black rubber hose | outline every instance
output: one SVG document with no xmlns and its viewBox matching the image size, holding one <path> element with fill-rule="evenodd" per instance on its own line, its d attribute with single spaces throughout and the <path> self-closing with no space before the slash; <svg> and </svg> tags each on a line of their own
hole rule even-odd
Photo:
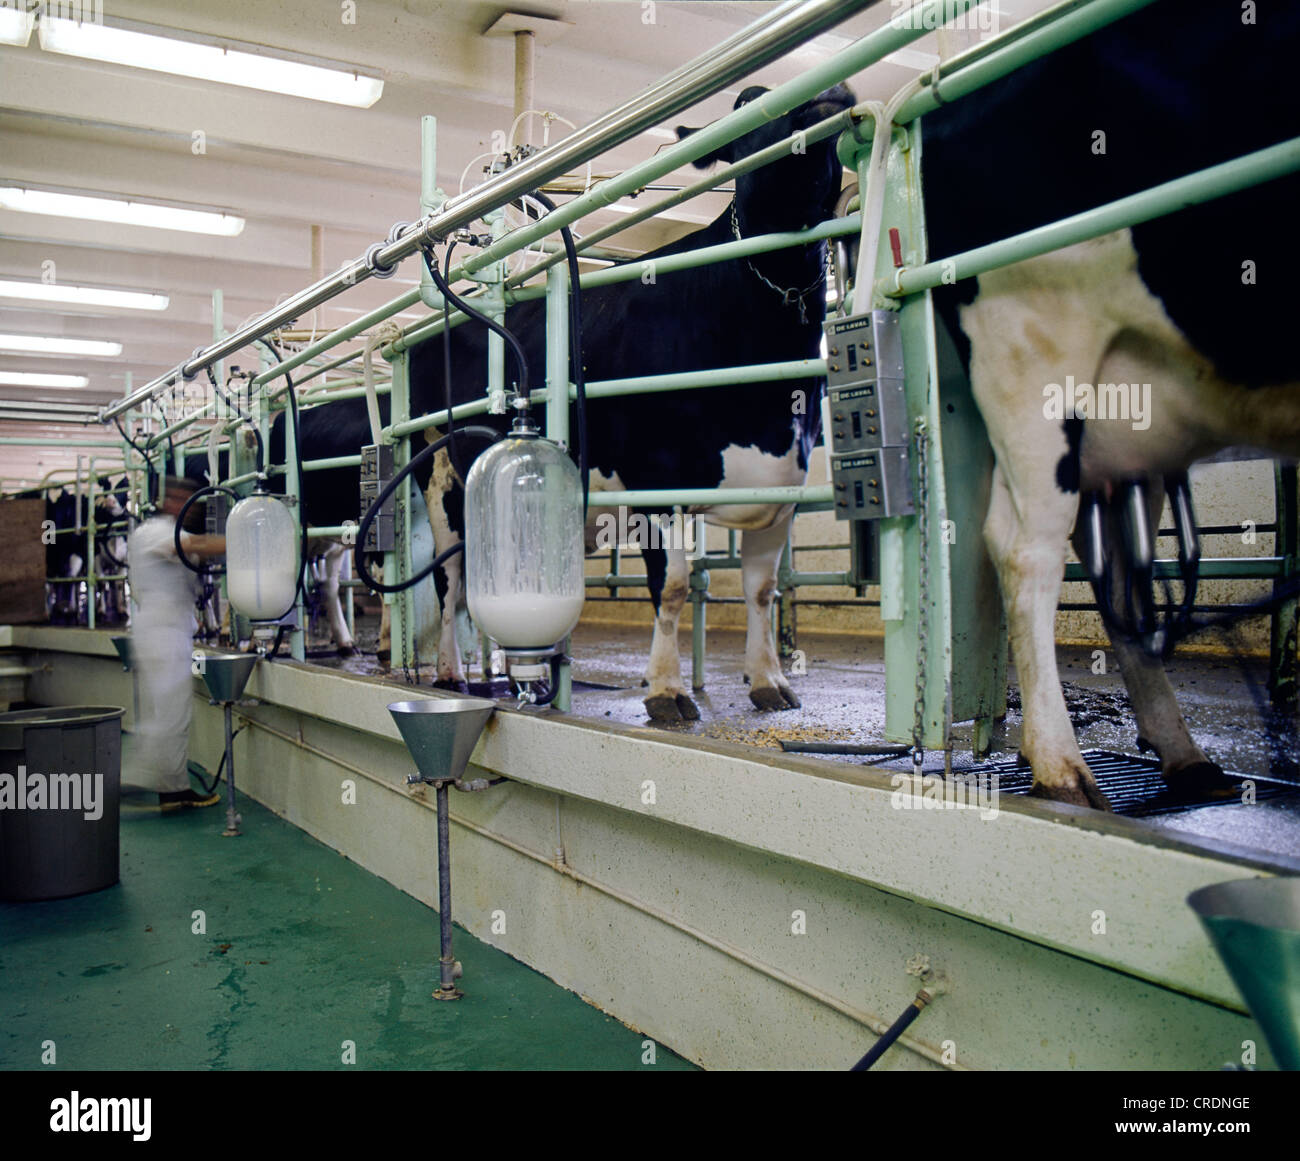
<svg viewBox="0 0 1300 1161">
<path fill-rule="evenodd" d="M 580 479 L 582 484 L 585 519 L 587 511 L 589 490 L 589 467 L 585 381 L 583 366 L 583 331 L 580 276 L 575 245 L 569 227 L 563 226 L 560 231 L 565 249 L 570 283 L 569 299 L 570 353 L 570 370 L 576 393 Z M 551 212 L 557 210 L 554 202 L 539 190 L 529 195 Z"/>
<path fill-rule="evenodd" d="M 876 1042 L 868 1052 L 853 1066 L 849 1071 L 865 1071 L 870 1069 L 912 1023 L 920 1013 L 927 1002 L 918 997 L 882 1036 Z"/>
<path fill-rule="evenodd" d="M 295 386 L 290 373 L 284 372 L 288 402 L 288 409 L 292 422 L 295 447 L 295 461 L 300 533 L 300 561 L 294 602 L 281 616 L 287 616 L 299 599 L 306 603 L 305 577 L 306 573 L 308 540 L 303 480 L 300 432 L 300 420 Z M 253 342 L 265 348 L 278 364 L 284 361 L 277 347 L 267 339 L 259 338 Z"/>
<path fill-rule="evenodd" d="M 252 419 L 239 405 L 237 401 L 229 396 L 220 386 L 211 366 L 206 368 L 207 375 L 215 393 L 221 397 L 240 419 L 250 425 L 256 440 L 257 470 L 259 477 L 263 476 L 265 472 L 265 450 L 260 430 L 258 426 Z M 229 462 L 233 462 L 233 456 L 229 456 Z"/>
<path fill-rule="evenodd" d="M 216 772 L 210 784 L 206 783 L 198 770 L 202 768 L 195 763 L 196 768 L 193 772 L 205 796 L 209 796 L 214 793 L 221 781 L 226 759 L 226 755 L 223 747 L 222 755 Z M 250 723 L 246 723 L 233 730 L 231 737 L 232 749 L 234 740 Z"/>
<path fill-rule="evenodd" d="M 232 489 L 221 485 L 211 485 L 197 490 L 186 500 L 176 518 L 174 530 L 174 545 L 177 556 L 185 567 L 196 574 L 201 572 L 201 566 L 194 565 L 185 554 L 181 540 L 184 519 L 190 508 L 199 498 L 211 493 L 221 492 L 231 497 L 233 501 L 238 502 L 240 498 Z"/>
<path fill-rule="evenodd" d="M 423 259 L 433 281 L 442 295 L 466 315 L 486 326 L 501 337 L 510 347 L 516 359 L 519 375 L 518 393 L 527 404 L 529 397 L 529 366 L 524 348 L 515 335 L 501 324 L 474 308 L 453 292 L 439 271 L 437 261 L 430 248 L 422 248 Z"/>
<path fill-rule="evenodd" d="M 145 506 L 150 509 L 155 507 L 158 492 L 157 483 L 158 474 L 146 449 L 137 444 L 126 431 L 119 417 L 114 417 L 114 423 L 122 437 L 141 457 L 146 469 L 146 487 Z"/>
<path fill-rule="evenodd" d="M 354 549 L 354 565 L 356 574 L 373 592 L 390 593 L 403 591 L 429 576 L 435 568 L 463 547 L 463 540 L 440 554 L 415 576 L 391 586 L 377 580 L 371 575 L 365 556 L 364 544 L 370 528 L 380 508 L 409 474 L 448 444 L 450 437 L 445 435 L 423 449 L 398 471 L 376 498 L 363 516 L 357 534 Z M 461 429 L 461 434 L 475 436 L 495 443 L 504 434 L 483 425 L 469 425 Z"/>
<path fill-rule="evenodd" d="M 560 671 L 562 663 L 566 660 L 565 655 L 557 653 L 551 657 L 551 675 L 548 689 L 544 696 L 537 697 L 531 704 L 537 706 L 544 706 L 552 703 L 558 694 L 560 686 Z"/>
</svg>

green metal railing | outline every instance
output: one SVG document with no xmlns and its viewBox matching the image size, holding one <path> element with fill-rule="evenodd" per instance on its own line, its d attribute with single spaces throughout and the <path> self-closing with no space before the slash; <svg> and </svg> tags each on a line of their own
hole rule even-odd
<svg viewBox="0 0 1300 1161">
<path fill-rule="evenodd" d="M 510 304 L 547 297 L 547 384 L 531 394 L 546 406 L 548 435 L 567 441 L 567 403 L 577 395 L 567 376 L 567 273 L 558 250 L 526 271 L 507 277 L 502 260 L 592 212 L 637 194 L 664 174 L 719 148 L 926 34 L 940 14 L 952 18 L 976 0 L 924 0 L 836 55 L 632 168 L 591 188 L 535 221 L 506 232 L 501 207 L 518 195 L 509 170 L 466 197 L 485 210 L 493 241 L 452 268 L 451 278 L 482 282 L 476 302 L 499 317 Z M 943 281 L 965 278 L 1300 169 L 1300 140 L 1273 147 L 986 247 L 896 271 L 869 271 L 856 283 L 894 301 L 912 298 Z M 447 412 L 409 416 L 408 352 L 442 333 L 441 299 L 431 285 L 421 285 L 304 347 L 252 378 L 257 401 L 255 419 L 266 438 L 273 409 L 282 406 L 288 374 L 297 372 L 298 386 L 358 362 L 359 352 L 335 353 L 336 348 L 422 302 L 434 313 L 403 328 L 400 337 L 378 349 L 392 369 L 392 382 L 374 387 L 392 397 L 391 418 L 381 437 L 404 463 L 411 436 L 447 422 Z M 1139 8 L 1152 0 L 1070 0 L 922 74 L 900 97 L 892 122 L 899 127 Z M 846 164 L 857 169 L 872 135 L 860 129 L 876 112 L 861 107 L 825 120 L 580 239 L 579 251 L 782 155 L 800 138 L 806 145 L 840 134 L 840 153 Z M 864 214 L 855 214 L 795 233 L 767 235 L 590 272 L 579 278 L 583 290 L 640 278 L 653 265 L 655 276 L 861 232 Z M 590 398 L 707 388 L 725 384 L 822 377 L 823 360 L 795 361 L 592 382 L 586 386 Z M 825 505 L 831 497 L 828 484 L 795 488 L 673 489 L 593 493 L 592 506 L 662 507 L 739 504 Z M 427 117 L 422 122 L 421 222 L 394 230 L 380 257 L 434 242 L 435 224 L 453 222 L 466 198 L 447 199 L 434 183 L 436 124 Z M 1294 571 L 1294 546 L 1270 561 L 1204 561 L 1202 576 L 1281 575 Z M 504 352 L 492 336 L 486 396 L 451 410 L 457 421 L 486 413 L 504 392 Z M 230 430 L 239 425 L 218 399 L 149 436 L 165 468 L 167 437 L 213 415 Z M 386 580 L 410 575 L 410 492 L 406 485 L 399 494 L 399 548 L 385 563 Z M 702 642 L 708 568 L 735 568 L 734 535 L 728 558 L 698 561 L 691 586 Z M 304 393 L 304 407 L 365 395 L 354 376 Z M 395 656 L 409 657 L 412 626 L 410 594 L 400 594 L 394 604 Z M 792 568 L 788 551 L 781 575 L 787 584 L 841 584 L 847 573 L 802 573 Z M 214 314 L 214 347 L 182 366 L 191 372 L 234 341 L 220 327 L 219 297 Z M 619 576 L 616 556 L 610 576 L 588 578 L 589 587 L 607 587 L 613 597 L 634 578 Z M 344 289 L 336 275 L 294 298 L 317 302 Z M 359 455 L 303 462 L 303 473 L 359 465 Z M 242 487 L 257 478 L 232 448 L 230 485 Z M 901 551 L 900 524 L 882 533 L 886 558 Z M 257 323 L 266 334 L 287 310 L 278 308 Z M 352 526 L 308 529 L 314 535 L 347 536 Z M 180 378 L 174 372 L 144 390 L 155 394 Z M 142 401 L 129 385 L 122 405 L 140 406 Z M 268 473 L 293 477 L 290 466 L 267 465 Z M 459 311 L 450 312 L 451 327 L 466 321 Z"/>
</svg>

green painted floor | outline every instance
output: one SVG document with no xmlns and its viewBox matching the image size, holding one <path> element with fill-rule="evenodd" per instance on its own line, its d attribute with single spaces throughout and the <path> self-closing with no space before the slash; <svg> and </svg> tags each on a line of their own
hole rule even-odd
<svg viewBox="0 0 1300 1161">
<path fill-rule="evenodd" d="M 455 953 L 464 964 L 466 997 L 452 1004 L 432 1001 L 438 951 L 437 913 L 246 798 L 241 799 L 244 836 L 223 839 L 223 806 L 161 816 L 151 794 L 122 798 L 120 884 L 66 901 L 0 905 L 0 1069 L 41 1069 L 44 1042 L 53 1041 L 56 1067 L 80 1070 L 305 1070 L 688 1069 L 694 1067 L 657 1044 L 652 1065 L 642 1037 L 517 961 L 456 928 Z M 343 1063 L 348 1041 L 354 1045 L 355 1063 Z M 206 930 L 197 931 L 196 911 L 204 912 Z"/>
</svg>

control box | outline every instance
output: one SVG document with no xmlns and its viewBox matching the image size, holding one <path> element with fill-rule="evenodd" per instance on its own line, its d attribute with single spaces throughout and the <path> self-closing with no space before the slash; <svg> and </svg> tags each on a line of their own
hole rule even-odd
<svg viewBox="0 0 1300 1161">
<path fill-rule="evenodd" d="M 836 517 L 842 519 L 871 519 L 914 514 L 908 451 L 907 447 L 891 447 L 832 458 L 832 476 Z"/>
<path fill-rule="evenodd" d="M 913 511 L 910 463 L 911 424 L 907 404 L 898 313 L 884 310 L 829 320 L 824 325 L 827 348 L 827 395 L 824 414 L 826 447 L 835 494 L 835 512 L 837 519 L 854 520 L 910 515 Z"/>
<path fill-rule="evenodd" d="M 369 445 L 361 448 L 360 483 L 360 512 L 357 520 L 363 519 L 373 502 L 394 476 L 394 448 L 390 445 Z M 395 512 L 396 508 L 396 491 L 385 502 L 371 523 L 363 547 L 366 552 L 392 552 L 396 546 Z"/>
<path fill-rule="evenodd" d="M 225 536 L 226 522 L 230 507 L 230 499 L 225 493 L 215 492 L 205 497 L 203 503 L 205 522 L 205 533 L 210 536 Z"/>
</svg>

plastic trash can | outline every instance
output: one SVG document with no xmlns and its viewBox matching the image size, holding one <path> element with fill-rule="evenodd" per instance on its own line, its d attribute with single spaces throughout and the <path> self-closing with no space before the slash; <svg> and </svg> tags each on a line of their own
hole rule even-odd
<svg viewBox="0 0 1300 1161">
<path fill-rule="evenodd" d="M 119 834 L 122 707 L 76 706 L 39 708 L 0 714 L 0 899 L 20 901 L 56 899 L 102 889 L 119 881 Z"/>
</svg>

